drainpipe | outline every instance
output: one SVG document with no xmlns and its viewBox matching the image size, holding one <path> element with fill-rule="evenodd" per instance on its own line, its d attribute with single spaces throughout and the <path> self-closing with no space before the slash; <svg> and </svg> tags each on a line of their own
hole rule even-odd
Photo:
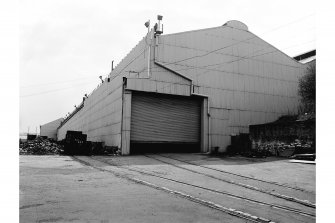
<svg viewBox="0 0 335 223">
<path fill-rule="evenodd" d="M 209 99 L 208 102 L 208 152 L 211 153 L 211 132 L 210 134 L 211 126 L 211 118 L 209 112 Z"/>
<path fill-rule="evenodd" d="M 125 86 L 127 82 L 127 78 L 125 77 L 123 77 L 122 84 L 122 99 L 121 114 L 121 139 L 120 143 L 121 155 L 122 153 L 122 148 L 123 150 L 122 146 L 123 142 L 122 144 L 123 139 L 122 141 L 123 129 L 123 114 L 124 100 L 124 96 Z"/>
<path fill-rule="evenodd" d="M 190 81 L 191 82 L 190 89 L 190 95 L 192 95 L 194 93 L 193 88 L 194 87 L 193 80 L 190 78 L 176 71 L 157 61 L 156 62 L 155 50 L 156 52 L 156 48 L 157 42 L 156 44 L 157 39 L 155 35 L 155 46 L 153 56 L 154 65 L 155 64 L 169 71 Z"/>
<path fill-rule="evenodd" d="M 150 71 L 150 64 L 151 54 L 151 50 L 153 35 L 153 30 L 152 28 L 150 35 L 150 42 L 148 52 L 148 78 L 152 77 L 151 76 Z M 156 42 L 155 45 L 153 46 L 156 46 Z M 155 53 L 155 48 L 154 51 Z M 155 56 L 154 57 L 155 59 Z"/>
<path fill-rule="evenodd" d="M 210 101 L 208 95 L 207 98 L 207 108 L 208 124 L 208 153 L 211 153 L 211 122 L 210 107 Z"/>
<path fill-rule="evenodd" d="M 150 32 L 150 34 L 148 34 L 150 38 L 150 42 L 148 48 L 148 53 L 147 70 L 147 77 L 139 77 L 139 73 L 141 72 L 131 71 L 128 72 L 130 73 L 137 73 L 138 75 L 138 77 L 129 77 L 126 79 L 150 79 L 151 77 L 151 68 L 150 64 L 151 60 L 151 54 L 152 40 L 154 35 L 152 34 L 154 34 L 153 29 Z M 155 62 L 155 49 L 153 52 L 153 58 Z M 157 44 L 153 45 L 156 46 L 156 45 Z"/>
</svg>

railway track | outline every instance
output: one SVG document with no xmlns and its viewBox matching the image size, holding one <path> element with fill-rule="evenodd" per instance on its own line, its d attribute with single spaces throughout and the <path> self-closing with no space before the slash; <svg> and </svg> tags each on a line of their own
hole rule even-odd
<svg viewBox="0 0 335 223">
<path fill-rule="evenodd" d="M 230 172 L 218 169 L 211 167 L 201 165 L 193 163 L 192 162 L 183 160 L 168 156 L 159 154 L 159 156 L 167 158 L 178 161 L 184 163 L 192 165 L 201 167 L 207 169 L 213 170 L 219 172 L 231 175 L 236 176 L 243 178 L 261 182 L 278 186 L 289 189 L 294 190 L 305 192 L 311 192 L 304 189 L 297 187 L 290 186 L 285 184 L 283 184 L 276 182 L 272 181 L 268 181 L 256 178 L 243 175 Z"/>
<path fill-rule="evenodd" d="M 102 158 L 90 157 L 90 159 L 101 162 L 102 163 L 110 165 L 119 169 L 126 170 L 137 173 L 144 176 L 148 176 L 158 178 L 167 181 L 179 184 L 190 187 L 199 189 L 213 193 L 219 194 L 251 203 L 269 207 L 269 208 L 282 210 L 288 212 L 303 216 L 306 216 L 310 218 L 315 218 L 315 214 L 311 213 L 298 209 L 281 205 L 271 203 L 258 200 L 245 197 L 231 193 L 226 191 L 222 191 L 202 186 L 197 185 L 168 177 L 162 176 L 159 175 L 154 173 L 136 169 L 125 166 L 121 166 L 111 162 L 107 161 L 106 160 Z"/>
<path fill-rule="evenodd" d="M 259 217 L 243 212 L 230 208 L 225 207 L 221 205 L 213 203 L 213 202 L 201 199 L 178 191 L 172 190 L 168 188 L 159 186 L 146 181 L 142 180 L 132 177 L 127 176 L 126 174 L 122 174 L 117 172 L 92 165 L 91 163 L 83 160 L 77 157 L 73 156 L 72 158 L 77 161 L 85 165 L 95 169 L 103 172 L 107 172 L 112 174 L 116 177 L 124 179 L 134 183 L 147 186 L 153 188 L 157 190 L 163 191 L 167 193 L 176 195 L 177 196 L 191 201 L 199 204 L 222 212 L 236 217 L 248 221 L 246 222 L 265 223 L 276 223 L 273 221 L 269 220 L 265 218 Z M 96 161 L 102 162 L 102 161 L 98 160 Z"/>
<path fill-rule="evenodd" d="M 266 190 L 253 186 L 250 185 L 237 182 L 227 179 L 220 178 L 209 174 L 204 173 L 174 164 L 157 158 L 149 155 L 142 155 L 148 158 L 156 160 L 169 165 L 198 174 L 204 175 L 204 176 L 227 183 L 233 184 L 242 187 L 252 190 L 260 192 L 266 194 L 271 195 L 278 198 L 297 203 L 304 205 L 309 207 L 316 208 L 315 204 L 309 201 L 300 199 L 294 197 L 276 193 Z M 176 160 L 180 163 L 182 161 L 165 156 L 155 154 L 155 156 L 159 156 L 171 159 Z M 206 167 L 200 165 L 192 164 L 198 167 L 199 167 L 207 169 Z"/>
</svg>

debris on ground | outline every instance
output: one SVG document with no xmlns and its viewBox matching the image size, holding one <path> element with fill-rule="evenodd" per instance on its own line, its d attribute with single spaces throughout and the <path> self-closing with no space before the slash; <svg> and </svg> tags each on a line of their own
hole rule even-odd
<svg viewBox="0 0 335 223">
<path fill-rule="evenodd" d="M 249 126 L 249 133 L 250 144 L 247 144 L 250 149 L 243 149 L 252 156 L 261 156 L 265 157 L 269 156 L 290 157 L 296 154 L 313 154 L 316 152 L 315 141 L 315 115 L 303 114 L 305 115 L 299 115 L 283 116 L 273 122 L 262 124 Z"/>
<path fill-rule="evenodd" d="M 59 144 L 55 141 L 51 139 L 47 139 L 40 137 L 38 137 L 33 140 L 29 140 L 25 142 L 20 142 L 19 147 L 19 154 L 22 155 L 52 155 L 59 154 L 63 153 L 63 146 Z"/>
<path fill-rule="evenodd" d="M 249 138 L 249 135 L 244 134 L 248 136 L 241 135 L 233 136 L 231 138 L 232 144 L 227 147 L 227 155 L 240 155 L 248 157 L 261 158 L 272 156 L 283 157 L 290 157 L 296 154 L 315 154 L 315 142 L 309 139 L 303 139 L 287 140 L 275 138 L 270 138 L 266 139 L 262 138 L 258 139 Z M 212 153 L 216 154 L 215 151 L 215 147 Z"/>
<path fill-rule="evenodd" d="M 121 153 L 119 148 L 114 146 L 107 146 L 102 142 L 97 142 L 87 141 L 87 135 L 82 133 L 81 131 L 67 131 L 65 139 L 60 142 L 64 147 L 64 155 L 84 155 L 88 156 L 93 155 L 120 155 Z"/>
<path fill-rule="evenodd" d="M 89 155 L 87 156 L 94 155 L 106 155 L 113 156 L 122 155 L 118 147 L 105 146 L 102 142 L 96 142 L 86 141 L 86 138 L 82 138 L 82 134 L 78 134 L 78 136 L 72 137 L 68 137 L 67 140 L 60 141 L 58 142 L 55 140 L 42 137 L 38 137 L 34 140 L 20 141 L 19 148 L 19 154 L 22 155 Z"/>
<path fill-rule="evenodd" d="M 295 154 L 315 153 L 315 147 L 313 141 L 307 140 L 301 140 L 297 139 L 292 142 L 283 141 L 277 140 L 261 141 L 252 141 L 252 151 L 258 151 L 258 152 L 263 154 L 266 156 L 274 156 L 289 157 Z"/>
<path fill-rule="evenodd" d="M 311 161 L 315 161 L 316 157 L 316 154 L 314 153 L 312 154 L 296 154 L 290 157 L 291 158 L 295 159 L 296 160 L 304 160 Z"/>
</svg>

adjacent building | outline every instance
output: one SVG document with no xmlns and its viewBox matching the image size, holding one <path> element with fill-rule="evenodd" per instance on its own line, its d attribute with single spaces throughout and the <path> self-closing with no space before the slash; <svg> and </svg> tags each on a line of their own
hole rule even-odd
<svg viewBox="0 0 335 223">
<path fill-rule="evenodd" d="M 57 129 L 60 125 L 63 120 L 63 118 L 59 118 L 59 119 L 53 121 L 40 126 L 40 136 L 43 136 L 48 137 L 48 138 L 57 140 Z"/>
<path fill-rule="evenodd" d="M 314 49 L 315 50 L 311 50 L 306 52 L 293 57 L 293 58 L 301 63 L 305 64 L 308 63 L 315 63 L 316 59 L 316 50 Z"/>
<path fill-rule="evenodd" d="M 82 102 L 59 127 L 57 136 L 58 140 L 64 140 L 67 130 L 81 131 L 87 135 L 87 140 L 103 142 L 108 146 L 120 147 L 123 156 L 145 148 L 188 148 L 198 152 L 210 152 L 214 149 L 224 153 L 231 140 L 231 136 L 249 132 L 249 125 L 271 122 L 283 115 L 296 114 L 299 102 L 298 93 L 298 80 L 303 74 L 306 65 L 301 63 L 290 57 L 248 30 L 244 23 L 235 20 L 218 27 L 163 35 L 160 25 L 156 25 L 128 54 L 115 68 L 108 77 L 87 97 L 83 98 Z"/>
</svg>

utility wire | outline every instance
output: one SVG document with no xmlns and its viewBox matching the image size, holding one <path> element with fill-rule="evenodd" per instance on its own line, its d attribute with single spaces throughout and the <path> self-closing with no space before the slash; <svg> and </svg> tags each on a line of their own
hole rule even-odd
<svg viewBox="0 0 335 223">
<path fill-rule="evenodd" d="M 113 75 L 113 77 L 111 77 L 111 81 L 112 80 L 116 77 L 123 71 L 125 70 L 123 69 L 125 69 L 138 58 L 145 53 L 146 49 L 146 47 L 144 47 L 144 48 L 140 54 L 133 59 L 119 71 L 117 74 Z"/>
<path fill-rule="evenodd" d="M 168 43 L 159 43 L 159 45 L 162 45 L 174 47 L 185 49 L 194 50 L 205 52 L 211 52 L 211 51 L 198 48 L 193 47 L 189 47 L 185 46 L 172 44 Z M 218 52 L 214 52 L 216 54 L 223 55 L 227 55 L 229 54 Z M 222 38 L 224 38 L 226 37 L 224 37 L 220 35 L 214 37 Z M 255 45 L 263 46 L 263 45 L 252 43 Z M 313 29 L 309 29 L 307 29 L 309 30 L 305 30 L 308 31 Z M 226 38 L 227 39 L 231 40 L 230 38 Z M 292 37 L 288 38 L 291 39 L 292 39 Z M 213 35 L 208 35 L 211 36 Z M 314 29 L 316 28 L 312 28 Z M 214 38 L 213 36 L 212 38 Z M 233 54 L 232 56 L 234 56 Z"/>
<path fill-rule="evenodd" d="M 217 65 L 221 65 L 218 67 L 221 67 L 226 64 L 230 63 L 235 62 L 246 59 L 250 59 L 256 57 L 268 54 L 276 52 L 278 52 L 278 50 L 274 50 L 272 51 L 267 52 L 260 54 L 253 55 L 246 57 L 240 57 L 239 59 L 228 61 L 223 63 L 213 64 L 202 67 L 187 65 L 181 64 L 177 64 L 175 65 L 190 67 L 192 67 L 188 69 L 197 69 L 197 68 L 206 70 L 211 71 L 221 71 L 222 73 L 222 70 L 218 70 L 213 68 L 205 68 L 205 67 Z M 310 41 L 309 41 L 302 44 L 296 44 L 285 48 L 283 49 L 287 49 L 302 45 L 312 42 L 316 41 L 314 40 Z M 197 77 L 199 76 L 201 75 L 197 75 Z M 185 70 L 187 69 L 182 69 Z"/>
<path fill-rule="evenodd" d="M 273 50 L 275 51 L 271 51 L 256 55 L 246 56 L 236 56 L 240 59 L 232 60 L 227 62 L 215 64 L 207 65 L 203 67 L 205 67 L 218 65 L 222 65 L 235 62 L 246 59 L 248 59 L 263 55 L 269 54 L 275 52 L 281 51 L 279 50 Z M 292 45 L 288 47 L 282 48 L 283 49 L 288 49 L 303 45 L 308 44 L 312 42 L 315 42 L 315 40 L 312 40 L 304 43 Z M 256 53 L 262 51 L 263 51 L 269 48 L 274 48 L 271 46 L 267 47 L 267 48 L 256 51 Z"/>
<path fill-rule="evenodd" d="M 310 15 L 305 16 L 293 21 L 286 24 L 281 25 L 275 28 L 270 30 L 265 33 L 263 33 L 263 35 L 268 33 L 271 32 L 275 31 L 282 28 L 290 25 L 301 21 L 305 19 L 315 15 L 315 13 L 311 13 L 313 14 L 308 14 Z"/>
<path fill-rule="evenodd" d="M 260 38 L 256 35 L 253 36 L 253 37 L 238 41 L 232 44 L 213 50 L 201 55 L 194 56 L 187 58 L 181 59 L 183 60 L 175 61 L 164 65 L 169 65 L 169 64 L 181 62 L 196 58 L 202 57 L 206 56 L 210 54 L 226 48 L 233 46 L 242 42 L 256 38 Z M 300 21 L 304 19 L 313 15 L 315 14 L 311 14 L 306 16 L 305 16 L 299 19 L 283 25 L 277 27 L 266 32 L 261 35 L 263 35 L 267 34 L 282 28 L 284 27 Z"/>
<path fill-rule="evenodd" d="M 20 98 L 22 98 L 34 96 L 45 94 L 46 94 L 50 93 L 64 90 L 74 88 L 80 86 L 91 84 L 93 83 L 91 82 L 87 82 L 89 83 L 86 83 L 78 85 L 65 88 L 56 89 L 48 91 L 41 92 L 33 94 L 25 95 L 20 96 Z"/>
<path fill-rule="evenodd" d="M 90 79 L 97 78 L 97 76 L 91 76 L 89 77 L 83 77 L 75 79 L 63 81 L 55 82 L 51 82 L 39 84 L 35 84 L 29 85 L 20 86 L 20 88 L 24 88 L 35 87 L 41 86 L 52 85 L 62 83 L 69 83 L 77 81 Z"/>
<path fill-rule="evenodd" d="M 254 37 L 245 39 L 246 40 L 241 40 L 230 45 L 219 48 L 205 53 L 205 54 L 194 56 L 177 61 L 174 62 L 164 63 L 164 65 L 168 65 L 172 64 L 184 66 L 181 64 L 177 64 L 180 62 L 200 57 L 203 57 L 216 52 L 223 49 L 230 47 L 242 42 L 253 39 L 259 37 L 255 35 Z M 304 19 L 313 15 L 315 14 L 311 14 L 306 16 L 305 16 L 289 23 L 279 26 L 266 32 L 261 35 L 263 35 L 267 34 L 282 28 L 289 25 L 296 23 Z M 63 90 L 73 88 L 71 87 L 67 88 L 64 88 L 47 91 L 34 94 L 20 96 L 21 98 L 50 93 Z M 146 49 L 143 49 L 141 53 L 132 60 L 120 71 L 115 75 L 113 75 L 112 79 L 113 79 L 117 76 L 126 68 L 139 57 L 143 54 L 144 54 Z M 57 82 L 42 84 L 40 85 L 47 85 L 59 83 L 66 83 L 71 82 L 77 80 L 69 80 L 71 81 Z M 237 60 L 236 61 L 250 58 L 255 57 L 260 55 L 255 55 L 254 56 L 243 58 L 241 58 Z M 203 67 L 192 67 L 186 69 L 194 69 L 198 68 L 203 69 L 207 69 Z M 41 86 L 39 85 L 30 85 L 26 86 L 22 86 L 21 88 L 37 86 Z M 220 65 L 218 64 L 215 64 L 211 65 L 206 65 L 205 67 L 209 66 Z M 76 85 L 79 86 L 86 85 L 91 83 L 86 83 L 81 85 Z M 266 53 L 261 55 L 264 55 L 273 52 L 268 52 Z M 183 70 L 187 70 L 185 69 L 181 69 L 180 71 Z M 144 69 L 142 72 L 146 71 Z M 235 61 L 231 61 L 231 62 L 235 62 Z M 178 71 L 180 70 L 176 70 L 174 71 Z M 274 52 L 278 51 L 276 50 L 277 51 L 272 51 Z M 202 75 L 201 73 L 199 76 Z M 90 78 L 89 76 L 87 79 Z M 183 65 L 186 66 L 188 65 Z M 219 71 L 221 70 L 216 70 Z M 82 79 L 84 78 L 79 78 Z"/>
<path fill-rule="evenodd" d="M 187 49 L 189 49 L 201 51 L 208 53 L 212 51 L 209 51 L 197 48 L 184 46 L 180 45 L 169 44 L 165 43 L 161 43 L 158 45 L 164 45 L 173 47 L 177 47 Z M 284 48 L 285 49 L 293 48 L 293 47 L 305 44 L 315 41 L 315 40 L 307 42 L 301 44 L 297 44 L 289 47 L 281 48 L 280 50 L 281 52 Z M 226 55 L 236 57 L 241 59 L 235 60 L 237 61 L 243 59 L 243 58 L 240 58 L 240 56 L 236 56 L 231 54 L 222 53 L 214 52 L 214 53 L 222 55 Z M 307 16 L 306 16 L 292 22 L 291 22 L 287 24 L 291 24 L 294 23 L 311 16 L 315 14 L 311 14 Z M 176 62 L 162 62 L 166 65 L 172 64 L 181 65 Z M 256 51 L 257 52 L 265 50 L 269 48 L 273 48 L 273 47 L 270 43 L 269 46 L 260 50 Z M 204 66 L 202 67 L 206 67 L 218 65 L 223 64 L 221 63 L 215 63 L 217 64 L 212 64 Z M 147 68 L 145 68 L 140 71 L 136 72 L 138 73 L 141 73 L 147 71 Z M 268 32 L 276 30 L 283 27 L 285 25 L 283 25 L 281 26 L 269 31 Z M 162 71 L 156 70 L 156 71 L 153 69 L 154 72 L 165 72 L 167 71 Z M 185 69 L 175 70 L 176 71 L 188 70 L 188 68 Z M 232 61 L 225 62 L 225 63 L 229 63 L 234 62 L 234 60 Z M 239 42 L 244 42 L 244 40 L 243 40 Z M 312 29 L 308 29 L 307 31 L 311 30 Z M 244 58 L 245 59 L 248 59 L 248 57 Z M 223 38 L 225 37 L 221 36 L 219 36 Z M 275 52 L 277 51 L 273 51 L 271 52 Z M 253 37 L 254 38 L 258 36 Z"/>
<path fill-rule="evenodd" d="M 239 59 L 236 59 L 224 62 L 206 65 L 201 67 L 183 64 L 175 63 L 173 63 L 173 65 L 189 67 L 190 68 L 185 68 L 173 70 L 176 71 L 183 71 L 193 69 L 198 69 L 196 68 L 202 69 L 206 69 L 206 67 L 221 65 L 224 65 L 230 63 L 235 62 L 246 59 L 250 59 L 255 57 L 272 53 L 280 51 L 281 50 L 274 50 L 265 53 L 248 56 L 242 56 L 244 57 L 228 54 L 224 54 L 222 55 L 232 56 L 237 58 Z M 315 40 L 311 40 L 313 41 L 310 41 L 298 44 L 292 45 L 288 47 L 282 48 L 283 49 L 288 49 L 303 45 L 313 42 L 315 42 Z M 259 51 L 263 51 L 269 48 L 273 48 L 273 46 L 269 46 L 267 47 L 262 49 L 255 52 L 253 53 L 261 52 Z M 147 68 L 145 68 L 140 71 L 139 71 L 136 73 L 141 73 L 146 72 Z M 166 65 L 170 64 L 168 62 L 160 61 L 158 61 Z M 153 70 L 155 72 L 165 72 L 167 71 Z M 208 70 L 218 71 L 219 70 L 207 69 Z"/>
<path fill-rule="evenodd" d="M 195 66 L 180 64 L 174 64 L 177 65 L 189 67 L 184 69 L 175 70 L 173 71 L 178 71 L 194 69 L 200 69 L 207 70 L 204 72 L 196 75 L 196 78 L 199 77 L 204 74 L 209 72 L 210 71 L 225 72 L 225 71 L 217 69 L 212 68 L 208 68 Z M 229 61 L 224 63 L 216 64 L 217 65 L 221 65 L 221 66 L 227 63 L 235 62 L 239 60 L 246 59 L 248 59 L 259 56 L 264 55 L 275 52 L 278 52 L 278 50 L 274 50 L 274 51 L 267 52 L 262 54 L 259 54 L 248 57 L 244 57 L 234 61 Z M 168 87 L 172 85 L 173 83 L 170 84 L 161 88 L 157 89 L 157 91 Z M 297 44 L 286 48 L 283 49 L 285 49 L 291 48 L 304 44 Z M 314 41 L 315 40 L 304 43 L 305 44 L 307 43 L 314 42 Z M 161 61 L 165 66 L 167 64 Z"/>
</svg>

